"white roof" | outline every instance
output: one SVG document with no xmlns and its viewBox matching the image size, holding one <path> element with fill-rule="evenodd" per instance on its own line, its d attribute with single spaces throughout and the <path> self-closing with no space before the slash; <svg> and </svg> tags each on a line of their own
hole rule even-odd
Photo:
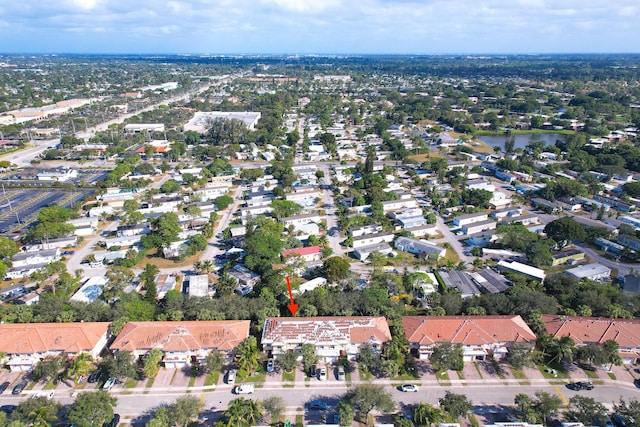
<svg viewBox="0 0 640 427">
<path fill-rule="evenodd" d="M 566 273 L 574 276 L 578 278 L 587 278 L 595 276 L 606 275 L 611 275 L 611 270 L 607 267 L 598 263 L 594 263 L 590 264 L 584 265 L 579 266 L 566 270 Z"/>
</svg>

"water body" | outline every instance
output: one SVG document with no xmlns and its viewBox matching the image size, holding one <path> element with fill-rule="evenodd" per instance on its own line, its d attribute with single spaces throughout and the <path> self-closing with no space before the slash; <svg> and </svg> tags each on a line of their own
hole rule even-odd
<svg viewBox="0 0 640 427">
<path fill-rule="evenodd" d="M 565 140 L 565 135 L 554 133 L 546 133 L 544 134 L 523 134 L 513 135 L 515 139 L 515 148 L 520 148 L 524 149 L 529 142 L 533 140 L 542 140 L 548 145 L 555 145 L 556 140 Z M 498 146 L 504 150 L 505 141 L 509 137 L 506 135 L 485 135 L 477 137 L 482 141 L 491 147 Z"/>
</svg>

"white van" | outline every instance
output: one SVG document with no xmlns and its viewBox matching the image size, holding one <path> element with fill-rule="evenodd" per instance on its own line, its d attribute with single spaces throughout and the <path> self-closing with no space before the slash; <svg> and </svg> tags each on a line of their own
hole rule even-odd
<svg viewBox="0 0 640 427">
<path fill-rule="evenodd" d="M 239 385 L 234 388 L 234 393 L 237 394 L 252 394 L 254 391 L 254 385 L 252 384 L 241 384 L 243 385 Z"/>
</svg>

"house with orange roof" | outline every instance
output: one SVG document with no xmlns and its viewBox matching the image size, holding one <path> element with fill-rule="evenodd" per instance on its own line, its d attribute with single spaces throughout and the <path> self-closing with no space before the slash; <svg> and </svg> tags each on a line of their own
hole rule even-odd
<svg viewBox="0 0 640 427">
<path fill-rule="evenodd" d="M 511 344 L 518 342 L 535 343 L 536 337 L 534 333 L 519 315 L 497 315 L 493 316 L 403 316 L 403 323 L 411 354 L 421 359 L 429 358 L 435 344 L 446 342 L 462 345 L 464 361 L 483 360 L 492 355 L 497 360 L 505 357 Z"/>
<path fill-rule="evenodd" d="M 236 348 L 249 334 L 250 320 L 230 320 L 228 321 L 134 322 L 127 322 L 110 347 L 114 351 L 128 351 L 138 358 L 142 358 L 151 350 L 158 349 L 163 352 L 163 365 L 168 368 L 182 368 L 195 363 L 203 363 L 208 354 L 213 351 L 219 351 L 230 359 Z"/>
<path fill-rule="evenodd" d="M 632 364 L 637 363 L 640 356 L 640 319 L 603 318 L 559 315 L 542 315 L 541 319 L 544 325 L 546 332 L 556 338 L 567 336 L 573 339 L 576 346 L 585 346 L 591 344 L 603 345 L 606 341 L 612 340 L 618 343 L 620 355 L 625 364 Z"/>
<path fill-rule="evenodd" d="M 80 323 L 41 323 L 19 324 L 0 324 L 0 352 L 5 354 L 3 361 L 12 371 L 27 371 L 33 369 L 38 362 L 47 357 L 52 357 L 63 355 L 72 358 L 82 353 L 86 353 L 96 359 L 105 347 L 109 336 L 109 322 L 84 322 Z"/>
<path fill-rule="evenodd" d="M 369 344 L 374 351 L 381 352 L 383 344 L 391 340 L 391 334 L 386 318 L 382 317 L 364 317 L 347 316 L 343 317 L 318 317 L 290 318 L 276 317 L 266 319 L 261 340 L 263 350 L 275 358 L 289 350 L 300 350 L 304 344 L 312 344 L 315 348 L 315 353 L 323 362 L 332 363 L 342 356 L 354 361 L 362 345 Z"/>
</svg>

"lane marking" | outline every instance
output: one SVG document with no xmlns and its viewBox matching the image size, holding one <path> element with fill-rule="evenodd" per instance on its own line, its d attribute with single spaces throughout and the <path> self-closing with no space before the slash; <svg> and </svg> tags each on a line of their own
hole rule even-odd
<svg viewBox="0 0 640 427">
<path fill-rule="evenodd" d="M 566 406 L 567 404 L 568 406 L 569 402 L 567 398 L 566 398 L 557 385 L 554 385 L 554 388 Z"/>
</svg>

